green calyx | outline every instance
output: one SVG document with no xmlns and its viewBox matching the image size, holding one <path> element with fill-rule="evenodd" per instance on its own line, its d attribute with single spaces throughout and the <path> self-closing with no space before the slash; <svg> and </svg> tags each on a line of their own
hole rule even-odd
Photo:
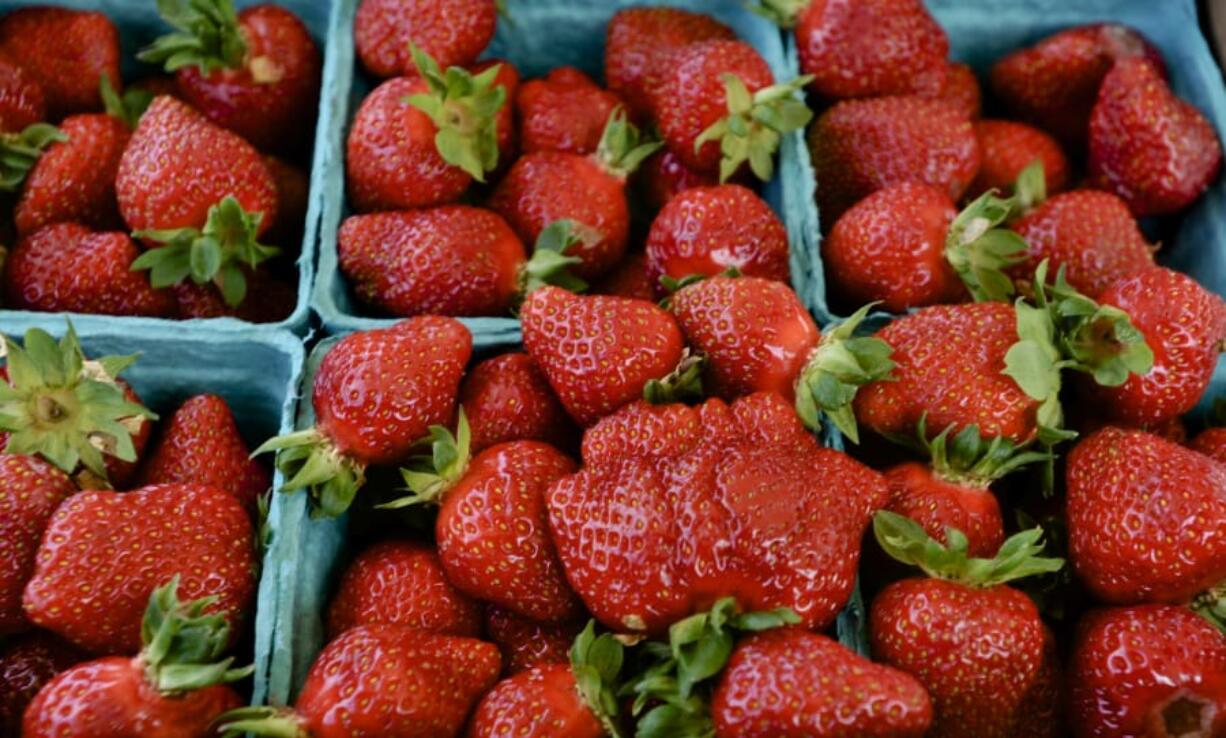
<svg viewBox="0 0 1226 738">
<path fill-rule="evenodd" d="M 130 88 L 124 92 L 122 96 L 117 93 L 110 80 L 108 75 L 104 73 L 101 77 L 100 86 L 100 93 L 104 106 L 105 112 L 123 122 L 128 129 L 135 129 L 140 118 L 153 100 L 153 94 L 147 90 L 136 88 Z"/>
<path fill-rule="evenodd" d="M 583 241 L 576 235 L 576 222 L 564 218 L 551 223 L 541 231 L 534 245 L 533 255 L 523 266 L 520 273 L 520 295 L 525 296 L 544 285 L 554 285 L 572 292 L 581 292 L 587 289 L 588 283 L 569 272 L 569 267 L 581 263 L 582 258 L 567 253 Z"/>
<path fill-rule="evenodd" d="M 794 28 L 802 11 L 810 4 L 811 0 L 760 0 L 749 5 L 749 10 L 772 21 L 783 29 L 790 29 Z"/>
<path fill-rule="evenodd" d="M 873 520 L 874 535 L 883 550 L 893 558 L 903 563 L 920 567 L 928 576 L 958 582 L 971 587 L 991 587 L 1030 576 L 1055 572 L 1063 567 L 1064 559 L 1043 556 L 1042 529 L 1036 528 L 1020 532 L 1006 539 L 993 559 L 973 558 L 968 555 L 968 540 L 962 532 L 953 528 L 946 528 L 948 544 L 944 545 L 928 536 L 921 525 L 910 518 L 883 510 L 876 513 Z"/>
<path fill-rule="evenodd" d="M 617 106 L 610 114 L 594 156 L 607 172 L 621 179 L 625 179 L 639 167 L 641 163 L 663 146 L 663 142 L 649 138 L 627 119 L 625 111 L 621 106 Z"/>
<path fill-rule="evenodd" d="M 242 303 L 246 296 L 247 282 L 243 267 L 253 268 L 278 254 L 280 249 L 257 242 L 258 232 L 263 216 L 261 212 L 247 213 L 234 196 L 227 196 L 210 208 L 203 229 L 189 228 L 135 231 L 132 237 L 158 242 L 164 245 L 149 249 L 132 262 L 131 271 L 150 270 L 150 284 L 156 289 L 166 288 L 189 279 L 198 284 L 212 283 L 217 286 L 226 304 L 233 307 Z"/>
<path fill-rule="evenodd" d="M 126 399 L 124 389 L 116 381 L 118 374 L 134 362 L 137 357 L 106 357 L 87 362 L 70 322 L 64 337 L 58 342 L 43 330 L 34 327 L 25 334 L 23 347 L 3 336 L 9 382 L 0 382 L 0 429 L 9 433 L 5 453 L 38 455 L 71 476 L 81 465 L 99 480 L 107 479 L 105 457 L 109 455 L 128 462 L 137 460 L 132 437 L 145 419 L 156 419 L 156 415 L 140 405 Z"/>
<path fill-rule="evenodd" d="M 682 357 L 676 368 L 663 378 L 650 380 L 643 388 L 643 399 L 653 405 L 683 402 L 697 402 L 704 398 L 702 379 L 706 358 L 700 354 L 693 354 L 687 347 L 683 352 Z"/>
<path fill-rule="evenodd" d="M 237 16 L 232 0 L 157 0 L 158 14 L 177 31 L 158 38 L 149 46 L 139 52 L 136 57 L 142 61 L 161 65 L 166 72 L 174 72 L 184 67 L 195 66 L 205 75 L 221 69 L 237 69 L 242 67 L 247 51 L 246 42 L 239 28 Z"/>
<path fill-rule="evenodd" d="M 398 509 L 415 505 L 440 503 L 444 494 L 466 473 L 471 456 L 471 430 L 463 409 L 458 412 L 457 427 L 454 435 L 444 426 L 437 425 L 429 427 L 429 435 L 417 443 L 429 444 L 431 453 L 414 456 L 407 468 L 401 470 L 402 477 L 411 494 L 376 506 L 380 509 Z"/>
<path fill-rule="evenodd" d="M 216 602 L 216 596 L 204 597 L 188 603 L 180 603 L 177 596 L 179 578 L 177 574 L 169 583 L 152 592 L 142 621 L 141 632 L 143 646 L 140 656 L 148 683 L 164 695 L 173 695 L 240 680 L 253 673 L 253 666 L 232 670 L 233 657 L 222 658 L 230 639 L 229 625 L 222 614 L 204 614 L 205 610 Z"/>
<path fill-rule="evenodd" d="M 1036 207 L 1047 199 L 1045 170 L 1041 159 L 1036 159 L 1024 168 L 1015 180 L 1013 187 L 1013 209 L 1008 218 L 1011 222 Z"/>
<path fill-rule="evenodd" d="M 957 484 L 986 489 L 995 481 L 1031 463 L 1046 461 L 1052 456 L 1050 450 L 1038 451 L 1027 450 L 1029 444 L 1018 445 L 999 435 L 988 440 L 981 436 L 977 425 L 969 425 L 953 436 L 954 425 L 950 425 L 929 441 L 927 433 L 926 418 L 922 417 L 917 427 L 917 436 L 920 444 L 929 456 L 933 470 L 939 478 Z"/>
<path fill-rule="evenodd" d="M 246 735 L 260 736 L 264 738 L 310 738 L 310 732 L 298 716 L 291 709 L 262 706 L 248 706 L 234 709 L 219 716 L 214 722 L 216 733 L 223 738 L 240 738 Z"/>
<path fill-rule="evenodd" d="M 747 162 L 756 177 L 764 181 L 771 179 L 774 169 L 774 155 L 780 144 L 782 135 L 802 128 L 811 120 L 813 113 L 797 93 L 813 78 L 809 74 L 784 83 L 769 86 L 751 94 L 742 80 L 734 74 L 724 74 L 725 97 L 729 114 L 703 131 L 695 141 L 695 152 L 709 141 L 719 141 L 721 150 L 720 181 L 724 182 L 732 176 Z"/>
<path fill-rule="evenodd" d="M 622 738 L 618 726 L 618 694 L 621 686 L 619 680 L 624 658 L 624 647 L 611 632 L 595 636 L 594 621 L 589 621 L 583 631 L 575 638 L 570 651 L 571 668 L 580 694 L 588 707 L 602 724 L 607 735 L 613 738 Z"/>
<path fill-rule="evenodd" d="M 1028 246 L 1019 235 L 1008 229 L 1001 227 L 1015 208 L 1015 198 L 1001 199 L 991 190 L 983 194 L 960 212 L 951 225 L 946 239 L 945 258 L 965 284 L 968 291 L 976 301 L 1005 301 L 1014 294 L 1014 282 L 1003 272 L 1006 268 L 1023 260 Z"/>
<path fill-rule="evenodd" d="M 449 67 L 444 73 L 433 58 L 415 45 L 410 44 L 412 57 L 419 73 L 428 86 L 428 92 L 406 96 L 403 100 L 429 117 L 437 129 L 435 144 L 438 152 L 444 161 L 465 171 L 477 181 L 484 182 L 486 174 L 498 166 L 497 114 L 506 103 L 507 92 L 504 87 L 495 83 L 501 65 L 494 65 L 475 76 L 461 67 Z"/>
<path fill-rule="evenodd" d="M 36 123 L 27 127 L 19 133 L 0 133 L 0 192 L 16 192 L 45 149 L 53 142 L 67 142 L 68 136 L 53 125 L 45 123 Z"/>
<path fill-rule="evenodd" d="M 253 452 L 252 456 L 272 451 L 277 451 L 276 465 L 287 478 L 279 492 L 290 493 L 306 489 L 311 497 L 311 517 L 338 517 L 346 511 L 365 481 L 365 465 L 340 452 L 331 441 L 315 428 L 271 438 Z"/>
<path fill-rule="evenodd" d="M 795 389 L 795 404 L 798 415 L 809 429 L 815 432 L 820 431 L 823 414 L 846 436 L 854 443 L 859 443 L 858 428 L 852 407 L 852 403 L 860 387 L 875 381 L 888 380 L 895 365 L 891 358 L 893 348 L 879 337 L 858 337 L 853 334 L 875 303 L 871 303 L 862 307 L 846 320 L 823 335 L 798 378 Z"/>
<path fill-rule="evenodd" d="M 1192 609 L 1207 620 L 1226 635 L 1226 580 L 1196 597 L 1192 603 Z"/>
</svg>

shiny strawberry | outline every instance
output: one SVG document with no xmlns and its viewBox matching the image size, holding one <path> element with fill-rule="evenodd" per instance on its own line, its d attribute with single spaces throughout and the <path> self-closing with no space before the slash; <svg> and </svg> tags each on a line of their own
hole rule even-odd
<svg viewBox="0 0 1226 738">
<path fill-rule="evenodd" d="M 601 88 L 579 69 L 572 67 L 561 67 L 551 70 L 546 77 L 529 81 L 520 86 L 515 95 L 515 110 L 519 123 L 521 146 L 524 153 L 543 150 L 564 151 L 581 155 L 595 153 L 605 125 L 612 111 L 622 104 L 618 96 Z"/>
<path fill-rule="evenodd" d="M 117 84 L 120 79 L 120 39 L 116 27 L 103 13 L 48 6 L 36 6 L 13 10 L 0 18 L 0 55 L 19 63 L 40 86 L 46 103 L 47 119 L 56 120 L 74 113 L 100 110 L 103 106 L 99 94 L 101 79 L 104 75 Z"/>
<path fill-rule="evenodd" d="M 44 530 L 57 506 L 64 500 L 76 493 L 77 489 L 69 477 L 52 465 L 32 456 L 0 454 L 0 485 L 5 491 L 0 498 L 0 562 L 0 635 L 7 635 L 25 630 L 29 627 L 22 608 L 22 592 L 34 569 L 36 552 Z"/>
<path fill-rule="evenodd" d="M 574 640 L 583 627 L 581 623 L 544 624 L 522 617 L 500 607 L 491 605 L 486 608 L 485 621 L 485 631 L 489 639 L 498 645 L 503 655 L 504 674 L 510 676 L 541 665 L 570 663 L 569 653 Z"/>
<path fill-rule="evenodd" d="M 472 450 L 476 453 L 499 443 L 520 440 L 538 440 L 562 448 L 576 447 L 579 435 L 550 386 L 546 377 L 527 355 L 522 353 L 508 353 L 481 361 L 467 373 L 460 388 L 460 402 L 470 426 Z"/>
<path fill-rule="evenodd" d="M 636 252 L 627 255 L 620 264 L 593 285 L 589 291 L 593 294 L 606 295 L 641 300 L 650 302 L 656 300 L 656 283 L 651 280 L 648 271 L 646 253 Z"/>
<path fill-rule="evenodd" d="M 666 149 L 653 154 L 642 164 L 632 180 L 635 190 L 645 205 L 653 212 L 660 210 L 672 197 L 685 190 L 695 187 L 706 187 L 718 185 L 718 176 L 696 172 L 687 167 L 675 154 Z"/>
<path fill-rule="evenodd" d="M 832 223 L 853 204 L 877 190 L 909 181 L 918 181 L 938 188 L 955 201 L 960 199 L 972 182 L 980 166 L 980 152 L 973 125 L 963 112 L 942 102 L 910 96 L 844 101 L 831 107 L 809 128 L 808 141 L 818 181 L 818 205 L 825 221 Z"/>
<path fill-rule="evenodd" d="M 973 120 L 978 119 L 981 113 L 982 97 L 979 83 L 974 71 L 966 64 L 950 63 L 943 76 L 939 71 L 934 74 L 930 73 L 924 77 L 924 81 L 916 92 L 920 96 L 941 101 L 951 108 L 959 110 L 967 117 Z"/>
<path fill-rule="evenodd" d="M 27 127 L 44 120 L 46 116 L 46 107 L 42 90 L 35 78 L 13 61 L 0 57 L 0 134 L 9 133 L 19 133 Z"/>
<path fill-rule="evenodd" d="M 1063 191 L 1068 187 L 1070 176 L 1068 161 L 1057 141 L 1039 129 L 1014 121 L 988 119 L 975 122 L 975 131 L 981 153 L 981 164 L 977 175 L 967 192 L 968 197 L 976 197 L 988 190 L 995 189 L 1003 193 L 1011 192 L 1018 177 L 1027 166 L 1036 161 L 1042 163 L 1045 186 L 1045 195 L 1049 197 Z"/>
<path fill-rule="evenodd" d="M 355 627 L 367 625 L 398 625 L 446 635 L 477 637 L 481 631 L 481 610 L 477 604 L 458 591 L 448 582 L 437 554 L 431 547 L 413 542 L 394 540 L 375 544 L 359 554 L 344 572 L 327 612 L 328 633 L 332 639 Z"/>
<path fill-rule="evenodd" d="M 359 3 L 353 23 L 355 44 L 358 56 L 366 70 L 378 77 L 411 76 L 416 72 L 409 45 L 415 45 L 437 60 L 442 67 L 458 66 L 463 67 L 472 64 L 486 47 L 494 34 L 498 4 L 492 0 L 363 0 Z"/>
<path fill-rule="evenodd" d="M 1222 152 L 1217 133 L 1206 117 L 1192 105 L 1176 97 L 1166 84 L 1159 69 L 1144 59 L 1136 58 L 1118 61 L 1103 80 L 1090 118 L 1089 131 L 1089 179 L 1096 186 L 1118 194 L 1137 216 L 1168 214 L 1185 209 L 1205 191 L 1221 169 Z"/>
<path fill-rule="evenodd" d="M 21 720 L 27 705 L 44 684 L 51 680 L 55 675 L 88 658 L 86 654 L 46 632 L 36 631 L 6 641 L 0 648 L 0 734 L 9 738 L 18 738 L 21 734 Z"/>
</svg>

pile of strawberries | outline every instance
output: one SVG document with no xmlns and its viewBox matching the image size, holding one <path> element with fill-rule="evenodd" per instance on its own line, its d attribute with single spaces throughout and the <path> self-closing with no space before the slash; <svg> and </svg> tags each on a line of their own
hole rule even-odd
<svg viewBox="0 0 1226 738">
<path fill-rule="evenodd" d="M 319 95 L 321 55 L 303 22 L 276 5 L 256 5 L 236 14 L 229 0 L 159 4 L 166 23 L 175 29 L 136 55 L 168 72 L 125 84 L 120 75 L 120 34 L 102 13 L 51 7 L 29 7 L 0 15 L 0 244 L 9 244 L 3 275 L 3 306 L 9 309 L 181 318 L 233 316 L 258 323 L 282 321 L 296 303 L 293 264 L 305 221 L 308 181 L 299 163 L 307 158 Z"/>
</svg>

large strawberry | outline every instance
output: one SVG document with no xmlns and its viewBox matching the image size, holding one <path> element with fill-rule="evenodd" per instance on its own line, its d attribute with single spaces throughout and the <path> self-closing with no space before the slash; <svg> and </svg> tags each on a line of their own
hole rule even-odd
<svg viewBox="0 0 1226 738">
<path fill-rule="evenodd" d="M 561 67 L 551 70 L 546 77 L 529 81 L 520 86 L 515 95 L 515 111 L 518 119 L 521 148 L 526 153 L 541 150 L 558 150 L 583 155 L 596 151 L 605 125 L 612 111 L 622 104 L 619 96 L 601 88 L 581 71 L 573 67 Z"/>
<path fill-rule="evenodd" d="M 0 56 L 0 134 L 18 133 L 27 127 L 44 120 L 46 116 L 45 102 L 42 90 L 37 81 L 19 65 Z"/>
<path fill-rule="evenodd" d="M 343 338 L 326 354 L 315 376 L 311 397 L 317 423 L 313 428 L 268 440 L 256 452 L 279 450 L 277 463 L 288 478 L 281 491 L 290 492 L 308 487 L 317 513 L 336 517 L 347 509 L 364 481 L 365 466 L 372 464 L 393 464 L 407 460 L 415 443 L 427 433 L 429 426 L 448 422 L 453 414 L 458 386 L 472 350 L 472 336 L 462 324 L 450 318 L 430 316 L 409 319 L 389 328 L 356 333 Z"/>
<path fill-rule="evenodd" d="M 485 632 L 489 639 L 498 645 L 503 655 L 504 674 L 508 676 L 545 664 L 570 664 L 569 652 L 582 627 L 582 622 L 546 624 L 531 620 L 499 607 L 491 605 L 486 608 L 485 621 Z"/>
<path fill-rule="evenodd" d="M 50 464 L 31 456 L 0 454 L 0 487 L 6 491 L 0 497 L 0 565 L 0 635 L 7 635 L 25 630 L 28 626 L 21 604 L 23 590 L 34 569 L 36 552 L 44 530 L 54 511 L 61 502 L 76 493 L 77 489 L 68 476 Z"/>
<path fill-rule="evenodd" d="M 43 686 L 56 675 L 88 657 L 75 648 L 48 633 L 36 631 L 7 640 L 0 648 L 0 734 L 9 738 L 18 738 L 21 734 L 22 717 L 29 702 Z"/>
<path fill-rule="evenodd" d="M 439 61 L 442 67 L 471 65 L 486 47 L 494 34 L 498 3 L 494 0 L 361 0 L 353 20 L 354 39 L 358 56 L 366 70 L 379 77 L 410 76 L 415 72 L 410 46 L 415 45 Z"/>
<path fill-rule="evenodd" d="M 507 353 L 482 361 L 468 371 L 460 388 L 460 402 L 470 425 L 472 450 L 476 453 L 496 444 L 516 440 L 539 440 L 564 449 L 578 446 L 579 435 L 550 386 L 546 377 L 525 353 Z"/>
<path fill-rule="evenodd" d="M 48 119 L 55 120 L 74 113 L 99 110 L 103 106 L 98 92 L 103 75 L 117 83 L 120 79 L 120 52 L 119 33 L 114 24 L 103 13 L 48 6 L 36 6 L 14 10 L 0 18 L 0 55 L 18 63 L 38 82 L 45 99 Z"/>
<path fill-rule="evenodd" d="M 1178 98 L 1166 84 L 1159 69 L 1144 59 L 1134 58 L 1118 61 L 1104 78 L 1090 118 L 1088 167 L 1090 180 L 1097 186 L 1120 195 L 1138 216 L 1174 213 L 1190 205 L 1214 180 L 1221 168 L 1222 152 L 1217 133 L 1202 113 L 1189 103 Z"/>
<path fill-rule="evenodd" d="M 78 664 L 57 675 L 42 688 L 28 706 L 23 722 L 23 738 L 126 738 L 133 735 L 211 738 L 214 719 L 244 703 L 238 693 L 226 684 L 248 677 L 253 667 L 232 669 L 233 657 L 222 657 L 231 640 L 227 620 L 220 614 L 203 614 L 215 603 L 208 597 L 181 604 L 177 595 L 178 577 L 150 594 L 141 625 L 140 651 L 135 657 L 113 656 Z"/>
<path fill-rule="evenodd" d="M 1043 131 L 1025 124 L 1012 121 L 987 119 L 975 122 L 975 131 L 981 154 L 981 165 L 975 179 L 968 190 L 968 196 L 976 197 L 992 188 L 1004 192 L 1011 189 L 1026 167 L 1037 161 L 1042 165 L 1045 185 L 1044 196 L 1056 195 L 1066 189 L 1070 180 L 1069 163 L 1058 142 Z"/>
<path fill-rule="evenodd" d="M 162 37 L 137 55 L 143 61 L 164 65 L 166 71 L 175 73 L 180 97 L 218 125 L 234 131 L 261 149 L 293 150 L 312 131 L 309 122 L 316 118 L 321 68 L 320 54 L 305 25 L 291 12 L 274 4 L 249 6 L 236 15 L 230 0 L 207 0 L 185 4 L 163 4 L 158 7 L 164 20 L 177 31 Z"/>
</svg>

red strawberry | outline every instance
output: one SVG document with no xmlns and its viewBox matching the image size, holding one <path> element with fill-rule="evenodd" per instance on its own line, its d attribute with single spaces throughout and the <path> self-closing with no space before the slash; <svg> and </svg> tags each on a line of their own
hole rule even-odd
<svg viewBox="0 0 1226 738">
<path fill-rule="evenodd" d="M 320 54 L 305 25 L 292 12 L 275 5 L 254 5 L 235 15 L 233 5 L 224 0 L 209 0 L 203 3 L 165 7 L 162 19 L 178 30 L 157 40 L 137 55 L 142 61 L 165 65 L 166 72 L 175 72 L 180 97 L 216 124 L 235 132 L 260 149 L 292 150 L 306 139 L 316 114 L 321 68 Z"/>
<path fill-rule="evenodd" d="M 669 150 L 665 149 L 654 154 L 643 163 L 635 174 L 633 181 L 636 190 L 641 199 L 651 212 L 659 211 L 674 195 L 693 187 L 718 185 L 718 176 L 696 172 L 690 169 L 674 154 Z"/>
<path fill-rule="evenodd" d="M 56 120 L 74 113 L 99 110 L 103 107 L 99 94 L 101 78 L 105 76 L 114 81 L 120 80 L 120 54 L 119 33 L 110 20 L 102 13 L 47 6 L 38 6 L 13 10 L 0 19 L 0 55 L 19 63 L 40 86 L 46 103 L 47 119 Z"/>
<path fill-rule="evenodd" d="M 1190 205 L 1214 180 L 1221 168 L 1222 152 L 1218 137 L 1211 123 L 1194 106 L 1176 97 L 1166 84 L 1159 69 L 1144 59 L 1135 58 L 1118 61 L 1103 80 L 1090 118 L 1088 167 L 1090 180 L 1097 186 L 1120 195 L 1138 216 L 1174 213 Z"/>
<path fill-rule="evenodd" d="M 787 282 L 789 274 L 789 245 L 786 229 L 769 205 L 749 189 L 739 185 L 730 184 L 688 189 L 669 200 L 653 221 L 646 245 L 650 279 L 657 283 L 662 275 L 678 280 L 691 275 L 714 276 L 729 269 L 736 269 L 742 274 Z"/>
<path fill-rule="evenodd" d="M 1199 434 L 1188 444 L 1190 448 L 1221 463 L 1226 463 L 1226 427 L 1215 427 L 1204 430 Z"/>
<path fill-rule="evenodd" d="M 649 381 L 662 379 L 676 368 L 683 358 L 683 339 L 676 322 L 668 313 L 650 302 L 607 296 L 579 296 L 555 287 L 543 287 L 531 293 L 523 304 L 520 312 L 525 349 L 544 374 L 568 413 L 582 425 L 586 426 L 641 396 Z"/>
<path fill-rule="evenodd" d="M 437 554 L 431 547 L 408 541 L 386 541 L 367 548 L 345 570 L 327 612 L 328 632 L 331 639 L 357 626 L 385 624 L 403 626 L 446 635 L 478 637 L 481 631 L 481 611 L 477 604 L 455 589 L 447 580 Z"/>
<path fill-rule="evenodd" d="M 972 123 L 962 112 L 942 102 L 914 97 L 886 97 L 841 102 L 828 109 L 809 129 L 808 141 L 819 185 L 817 195 L 819 208 L 825 220 L 832 223 L 851 206 L 876 190 L 910 181 L 917 181 L 939 188 L 955 201 L 959 200 L 972 182 L 980 164 L 980 154 Z"/>
<path fill-rule="evenodd" d="M 990 80 L 994 93 L 1021 119 L 1046 129 L 1068 146 L 1079 148 L 1085 141 L 1090 114 L 1101 83 L 1116 59 L 1145 58 L 1162 68 L 1161 55 L 1141 34 L 1130 28 L 1116 24 L 1095 24 L 1065 30 L 1048 37 L 1031 47 L 1016 51 L 1000 60 L 991 69 Z"/>
<path fill-rule="evenodd" d="M 920 96 L 941 101 L 950 107 L 959 110 L 967 117 L 974 120 L 980 117 L 982 96 L 978 80 L 973 70 L 966 64 L 950 63 L 944 73 L 929 74 L 924 77 L 923 88 L 915 90 Z"/>
<path fill-rule="evenodd" d="M 163 429 L 160 438 L 141 471 L 140 484 L 197 483 L 216 487 L 231 493 L 251 512 L 255 512 L 257 499 L 270 488 L 271 480 L 261 465 L 250 458 L 250 450 L 240 434 L 230 408 L 222 397 L 215 395 L 198 395 L 185 401 L 174 414 Z"/>
<path fill-rule="evenodd" d="M 976 197 L 989 189 L 997 189 L 1002 193 L 1011 192 L 1018 177 L 1026 167 L 1037 160 L 1042 163 L 1046 196 L 1054 195 L 1066 189 L 1070 179 L 1069 164 L 1057 141 L 1041 130 L 1024 124 L 1003 120 L 980 120 L 975 123 L 975 131 L 981 153 L 981 167 L 967 193 L 968 197 Z"/>
<path fill-rule="evenodd" d="M 496 683 L 500 667 L 499 651 L 492 645 L 474 639 L 433 634 L 400 626 L 382 625 L 352 628 L 328 644 L 315 660 L 292 710 L 256 707 L 237 710 L 223 716 L 219 729 L 226 737 L 245 733 L 282 738 L 351 738 L 360 734 L 385 738 L 423 738 L 427 736 L 459 736 L 466 720 L 479 698 Z"/>
<path fill-rule="evenodd" d="M 1226 549 L 1216 543 L 1226 532 L 1226 469 L 1205 456 L 1145 432 L 1108 427 L 1080 441 L 1070 454 L 1066 473 L 1068 530 L 1071 559 L 1080 578 L 1100 600 L 1117 604 L 1148 602 L 1183 603 L 1226 580 Z"/>
<path fill-rule="evenodd" d="M 363 66 L 376 77 L 411 76 L 416 72 L 409 48 L 412 43 L 437 60 L 442 67 L 471 65 L 486 47 L 494 34 L 497 11 L 496 0 L 361 0 L 353 21 L 356 50 Z"/>
<path fill-rule="evenodd" d="M 126 85 L 126 90 L 136 90 L 148 94 L 151 98 L 163 95 L 178 97 L 179 91 L 175 77 L 167 74 L 156 74 L 138 80 Z"/>
<path fill-rule="evenodd" d="M 1080 623 L 1071 668 L 1071 709 L 1078 738 L 1128 738 L 1134 736 L 1205 738 L 1226 734 L 1226 637 L 1203 619 L 1185 609 L 1164 605 L 1145 605 L 1134 607 L 1105 609 L 1090 613 Z"/>
<path fill-rule="evenodd" d="M 485 360 L 475 365 L 466 375 L 460 389 L 460 402 L 471 428 L 473 453 L 503 442 L 522 440 L 544 441 L 561 448 L 576 446 L 579 435 L 549 385 L 547 378 L 525 353 L 508 353 Z"/>
<path fill-rule="evenodd" d="M 221 289 L 215 284 L 197 284 L 190 279 L 171 287 L 177 309 L 177 317 L 181 319 L 232 317 L 255 323 L 272 323 L 286 320 L 296 307 L 298 300 L 296 285 L 286 282 L 263 267 L 258 269 L 242 268 L 246 287 L 246 296 L 238 306 L 229 306 Z"/>
<path fill-rule="evenodd" d="M 60 223 L 39 228 L 22 239 L 9 255 L 3 277 L 6 307 L 47 312 L 74 312 L 115 315 L 169 317 L 175 312 L 173 296 L 167 291 L 152 288 L 145 276 L 131 269 L 141 252 L 131 238 L 121 232 L 95 232 L 78 223 Z"/>
<path fill-rule="evenodd" d="M 820 447 L 788 405 L 775 393 L 757 393 L 728 404 L 712 398 L 700 406 L 632 404 L 598 423 L 585 434 L 582 470 L 555 483 L 547 494 L 551 531 L 568 579 L 598 620 L 617 630 L 661 634 L 671 623 L 731 596 L 749 610 L 789 606 L 808 629 L 829 626 L 851 593 L 862 535 L 872 511 L 885 503 L 887 492 L 881 476 L 839 452 Z"/>
<path fill-rule="evenodd" d="M 604 76 L 609 89 L 620 96 L 636 119 L 645 119 L 651 114 L 650 99 L 663 71 L 659 66 L 670 52 L 693 43 L 717 39 L 732 40 L 736 38 L 734 31 L 723 23 L 708 15 L 673 7 L 636 7 L 620 9 L 606 25 Z"/>
<path fill-rule="evenodd" d="M 27 127 L 44 120 L 46 116 L 45 103 L 42 90 L 35 78 L 14 62 L 0 56 L 0 134 L 9 133 L 19 133 Z"/>
<path fill-rule="evenodd" d="M 63 472 L 36 457 L 0 454 L 0 485 L 5 491 L 0 500 L 0 564 L 0 633 L 5 636 L 27 629 L 28 625 L 22 609 L 22 592 L 34 569 L 36 552 L 44 530 L 58 504 L 77 492 L 77 488 Z"/>
<path fill-rule="evenodd" d="M 886 666 L 874 664 L 827 637 L 793 628 L 782 628 L 752 635 L 737 645 L 714 693 L 712 708 L 716 738 L 831 738 L 855 735 L 861 738 L 923 738 L 933 721 L 933 706 L 923 686 L 909 674 Z"/>
<path fill-rule="evenodd" d="M 243 621 L 255 590 L 256 564 L 252 527 L 246 512 L 230 493 L 204 485 L 175 484 L 146 487 L 131 492 L 85 491 L 70 498 L 58 508 L 49 523 L 38 556 L 35 572 L 24 592 L 24 608 L 30 620 L 97 654 L 133 653 L 140 649 L 141 614 L 152 590 L 177 575 L 181 577 L 184 598 L 215 597 L 208 610 L 224 616 L 231 625 Z"/>
<path fill-rule="evenodd" d="M 541 665 L 570 663 L 569 651 L 581 628 L 580 623 L 544 624 L 521 617 L 510 611 L 490 604 L 486 609 L 485 630 L 490 640 L 498 645 L 503 654 L 504 674 L 510 676 Z"/>
<path fill-rule="evenodd" d="M 264 156 L 263 160 L 274 182 L 278 206 L 276 219 L 267 232 L 267 237 L 270 241 L 288 246 L 300 242 L 308 208 L 309 186 L 309 178 L 306 172 L 300 168 L 274 156 Z"/>
<path fill-rule="evenodd" d="M 45 632 L 36 631 L 5 642 L 0 648 L 0 735 L 15 738 L 21 736 L 21 721 L 27 705 L 43 685 L 59 673 L 87 658 L 85 654 L 57 638 Z"/>
<path fill-rule="evenodd" d="M 646 253 L 636 252 L 627 255 L 619 265 L 592 286 L 590 293 L 628 298 L 650 302 L 656 300 L 656 285 L 649 276 Z"/>
<path fill-rule="evenodd" d="M 515 96 L 515 108 L 519 123 L 522 150 L 526 153 L 543 150 L 563 151 L 582 155 L 596 152 L 605 125 L 613 110 L 622 104 L 617 95 L 602 89 L 581 71 L 573 67 L 561 67 L 551 70 L 546 78 L 531 80 L 520 86 Z"/>
<path fill-rule="evenodd" d="M 177 577 L 151 594 L 141 627 L 141 649 L 135 657 L 112 656 L 83 663 L 63 671 L 46 684 L 32 700 L 24 716 L 22 737 L 29 738 L 126 738 L 134 735 L 185 738 L 208 738 L 214 735 L 213 720 L 244 703 L 240 695 L 226 684 L 246 678 L 253 669 L 230 669 L 233 658 L 221 658 L 230 640 L 229 627 L 222 615 L 202 613 L 213 603 L 207 598 L 181 604 L 176 595 Z"/>
<path fill-rule="evenodd" d="M 347 509 L 364 480 L 365 466 L 372 464 L 394 464 L 407 460 L 416 442 L 427 434 L 429 426 L 448 422 L 453 415 L 459 383 L 471 354 L 472 336 L 462 324 L 450 318 L 430 316 L 409 319 L 388 328 L 350 334 L 338 342 L 324 357 L 315 376 L 311 397 L 316 423 L 313 428 L 268 440 L 255 453 L 278 450 L 278 463 L 288 480 L 281 489 L 285 492 L 308 488 L 319 513 L 334 517 Z M 323 474 L 313 467 L 322 464 Z"/>
</svg>

